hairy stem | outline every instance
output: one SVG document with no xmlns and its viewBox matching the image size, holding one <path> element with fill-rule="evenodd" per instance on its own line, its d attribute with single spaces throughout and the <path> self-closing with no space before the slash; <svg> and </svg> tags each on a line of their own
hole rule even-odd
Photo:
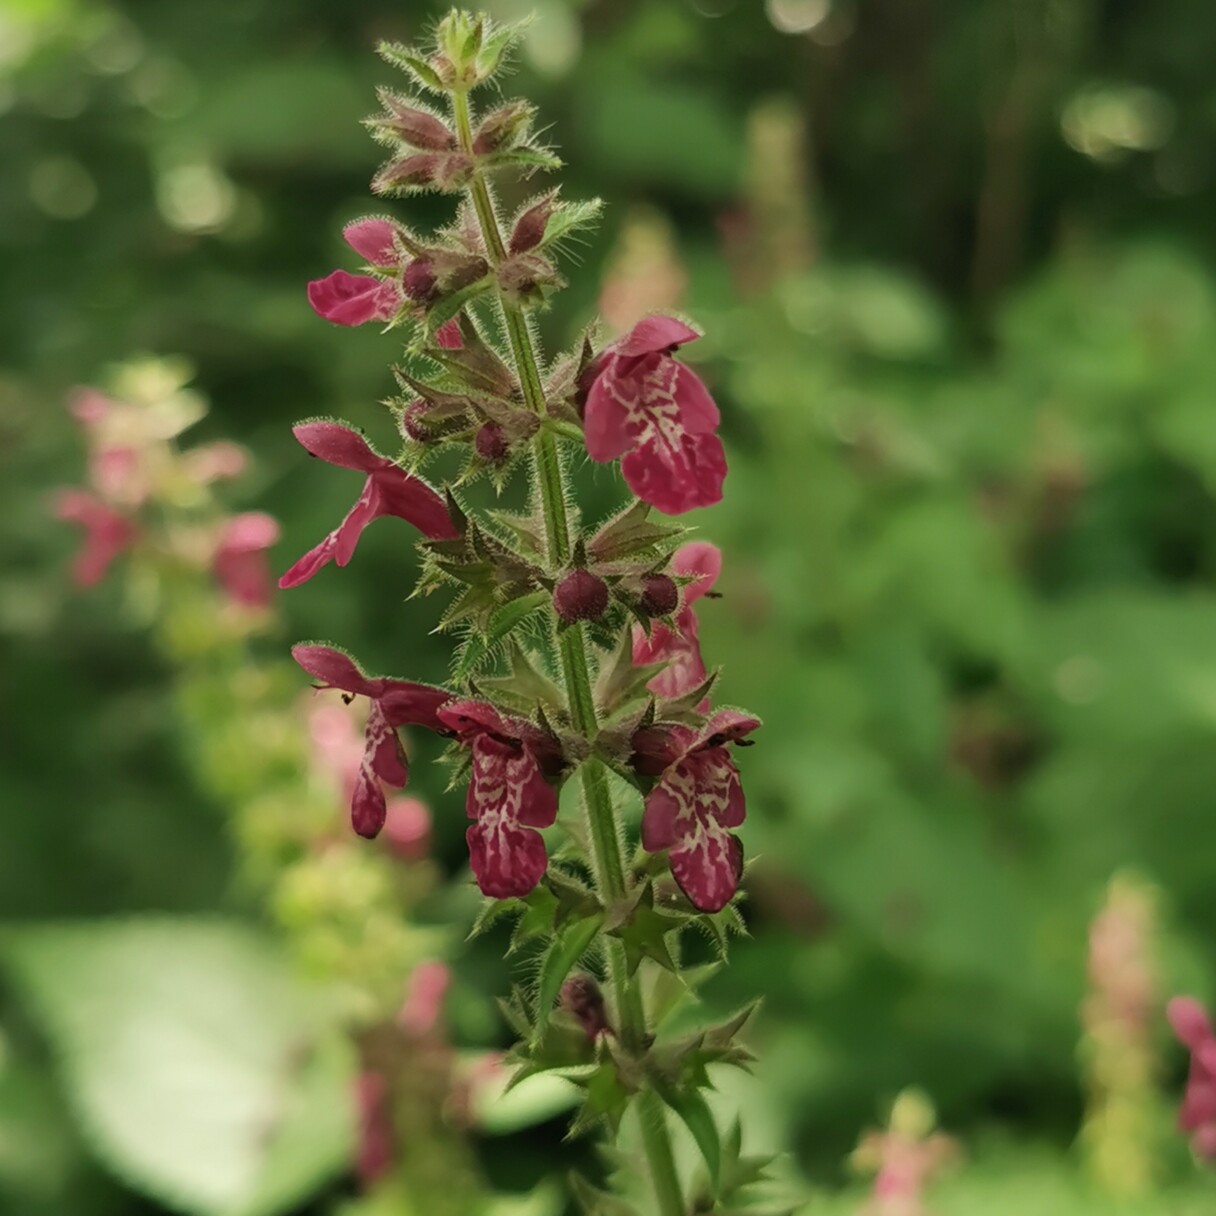
<svg viewBox="0 0 1216 1216">
<path fill-rule="evenodd" d="M 580 776 L 590 831 L 593 867 L 600 896 L 607 905 L 619 904 L 629 894 L 620 831 L 605 767 L 594 756 L 583 763 Z M 543 426 L 534 437 L 532 455 L 544 523 L 549 563 L 555 573 L 569 562 L 572 550 L 565 474 L 554 434 Z M 660 1216 L 686 1216 L 664 1105 L 655 1093 L 644 1089 L 636 1100 L 643 1139 Z M 577 732 L 593 741 L 599 729 L 586 641 L 581 624 L 560 632 L 558 646 L 571 720 Z M 630 980 L 623 944 L 610 936 L 606 941 L 609 976 L 621 1042 L 628 1050 L 644 1051 L 648 1033 L 640 986 Z M 520 305 L 500 297 L 502 317 L 526 405 L 544 420 L 546 408 L 539 358 L 526 317 Z M 490 261 L 498 266 L 508 255 L 491 195 L 482 173 L 476 171 L 469 189 Z M 457 92 L 451 97 L 458 138 L 466 151 L 473 151 L 468 94 Z"/>
</svg>

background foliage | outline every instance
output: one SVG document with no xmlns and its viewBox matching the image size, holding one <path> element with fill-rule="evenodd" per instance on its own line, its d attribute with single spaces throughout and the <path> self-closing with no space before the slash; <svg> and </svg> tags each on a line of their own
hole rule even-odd
<svg viewBox="0 0 1216 1216">
<path fill-rule="evenodd" d="M 1130 867 L 1159 887 L 1161 990 L 1213 991 L 1216 745 L 1216 306 L 1210 170 L 1216 162 L 1216 28 L 1201 1 L 997 0 L 658 0 L 583 4 L 543 0 L 519 73 L 568 164 L 567 193 L 607 199 L 606 222 L 545 329 L 565 343 L 594 309 L 601 285 L 673 296 L 708 332 L 692 353 L 722 404 L 731 471 L 726 502 L 695 521 L 727 554 L 721 598 L 701 614 L 705 653 L 724 660 L 724 695 L 766 718 L 761 744 L 746 755 L 751 936 L 706 995 L 724 1009 L 763 991 L 759 1079 L 740 1096 L 757 1136 L 793 1150 L 801 1173 L 826 1194 L 842 1185 L 846 1153 L 899 1089 L 920 1084 L 972 1157 L 942 1193 L 941 1212 L 1109 1212 L 1069 1155 L 1084 1104 L 1076 1054 L 1088 924 L 1113 873 Z M 363 190 L 378 154 L 356 126 L 388 72 L 369 52 L 377 37 L 411 38 L 439 5 L 9 0 L 0 14 L 0 243 L 6 271 L 0 301 L 0 719 L 0 913 L 10 926 L 0 1024 L 0 1195 L 7 1211 L 87 1215 L 177 1208 L 182 1199 L 90 1125 L 80 1095 L 105 1081 L 72 1065 L 91 983 L 70 928 L 138 913 L 199 917 L 257 918 L 218 809 L 190 775 L 191 740 L 176 729 L 168 676 L 113 582 L 83 597 L 63 577 L 73 538 L 45 510 L 50 488 L 79 479 L 79 442 L 61 404 L 70 386 L 137 352 L 185 354 L 215 407 L 202 431 L 247 442 L 260 465 L 241 493 L 283 520 L 280 567 L 324 533 L 347 501 L 342 479 L 305 479 L 287 424 L 317 412 L 346 416 L 386 439 L 387 339 L 324 325 L 306 308 L 302 283 L 346 263 L 340 224 L 375 207 Z M 354 564 L 289 596 L 285 636 L 356 640 L 370 668 L 438 681 L 447 661 L 424 606 L 403 602 L 400 528 L 370 531 Z M 500 942 L 488 938 L 462 956 L 450 1015 L 465 1046 L 498 1041 L 488 997 L 506 984 Z M 525 1191 L 550 1169 L 561 1128 L 547 1124 L 479 1146 L 485 1168 L 504 1191 Z M 462 864 L 463 815 L 424 761 L 414 783 L 435 808 L 435 854 L 453 875 Z M 1190 1168 L 1183 1148 L 1161 1148 L 1159 1197 L 1131 1210 L 1184 1212 Z M 253 966 L 240 934 L 211 960 L 220 987 Z M 314 1161 L 314 1210 L 328 1210 L 351 1185 Z M 253 1103 L 262 1079 L 255 1051 L 230 1065 Z M 215 1144 L 216 1161 L 238 1172 L 248 1145 Z M 1181 1058 L 1163 1054 L 1162 1081 L 1177 1089 Z M 466 918 L 472 895 L 430 913 Z M 108 962 L 97 1000 L 126 973 Z M 266 1033 L 304 1032 L 271 1012 Z M 267 1010 L 285 1001 L 265 973 Z"/>
</svg>

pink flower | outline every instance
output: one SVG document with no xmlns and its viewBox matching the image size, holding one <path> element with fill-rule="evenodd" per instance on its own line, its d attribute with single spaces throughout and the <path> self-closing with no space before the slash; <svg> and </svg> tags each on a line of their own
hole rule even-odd
<svg viewBox="0 0 1216 1216">
<path fill-rule="evenodd" d="M 91 587 L 102 579 L 113 560 L 133 544 L 138 534 L 135 523 L 109 506 L 93 493 L 80 489 L 67 489 L 60 492 L 55 501 L 55 514 L 59 519 L 79 524 L 84 530 L 84 545 L 73 563 L 73 578 L 80 587 Z"/>
<path fill-rule="evenodd" d="M 108 444 L 94 449 L 89 458 L 89 480 L 105 501 L 131 508 L 139 508 L 147 499 L 151 490 L 150 480 L 142 452 L 139 448 L 124 444 Z"/>
<path fill-rule="evenodd" d="M 367 217 L 346 225 L 343 230 L 343 236 L 349 246 L 369 263 L 376 266 L 390 268 L 398 264 L 399 258 L 395 243 L 395 226 L 387 218 Z"/>
<path fill-rule="evenodd" d="M 419 799 L 411 797 L 396 797 L 387 800 L 387 817 L 383 832 L 383 838 L 393 853 L 403 861 L 420 861 L 430 853 L 431 831 L 431 813 L 426 804 Z"/>
<path fill-rule="evenodd" d="M 585 409 L 585 437 L 588 454 L 602 464 L 623 455 L 622 471 L 629 487 L 644 501 L 671 515 L 720 502 L 726 470 L 723 446 L 714 432 L 720 421 L 719 411 L 701 380 L 690 368 L 671 357 L 674 349 L 700 336 L 694 330 L 673 317 L 653 316 L 640 321 L 626 336 L 609 346 L 596 363 Z"/>
<path fill-rule="evenodd" d="M 1195 1153 L 1207 1161 L 1216 1162 L 1216 1034 L 1203 1008 L 1196 999 L 1188 997 L 1176 997 L 1167 1005 L 1167 1016 L 1177 1037 L 1191 1052 L 1190 1070 L 1178 1121 L 1180 1129 L 1190 1134 L 1191 1146 Z"/>
<path fill-rule="evenodd" d="M 355 1080 L 355 1100 L 357 1116 L 356 1157 L 356 1171 L 364 1186 L 369 1186 L 391 1170 L 394 1162 L 394 1131 L 389 1104 L 389 1091 L 387 1082 L 380 1073 L 364 1070 Z"/>
<path fill-rule="evenodd" d="M 418 725 L 438 732 L 442 727 L 436 711 L 452 697 L 445 689 L 387 678 L 367 678 L 348 655 L 325 645 L 298 645 L 292 648 L 293 659 L 308 673 L 321 681 L 322 687 L 338 689 L 348 694 L 366 696 L 371 702 L 365 730 L 364 753 L 352 793 L 351 820 L 356 834 L 373 839 L 384 825 L 387 813 L 386 800 L 380 781 L 400 789 L 408 779 L 408 764 L 396 730 L 403 725 Z"/>
<path fill-rule="evenodd" d="M 339 268 L 323 279 L 308 282 L 307 290 L 308 302 L 318 315 L 337 324 L 348 326 L 358 326 L 372 321 L 385 322 L 392 320 L 401 305 L 401 297 L 396 283 L 391 280 L 382 280 L 366 275 L 353 275 Z"/>
<path fill-rule="evenodd" d="M 385 322 L 393 320 L 403 303 L 400 286 L 395 279 L 384 279 L 368 275 L 353 275 L 339 268 L 323 279 L 309 282 L 307 289 L 309 303 L 317 314 L 337 324 L 355 327 L 372 321 Z M 394 227 L 390 221 L 377 218 L 365 218 L 347 225 L 342 233 L 349 246 L 375 267 L 395 268 L 399 261 L 394 242 Z"/>
<path fill-rule="evenodd" d="M 215 481 L 236 478 L 244 472 L 248 461 L 245 450 L 233 442 L 221 440 L 196 447 L 182 454 L 188 476 L 199 485 L 208 485 Z"/>
<path fill-rule="evenodd" d="M 89 428 L 99 425 L 111 415 L 115 406 L 113 401 L 99 390 L 90 386 L 82 386 L 73 390 L 69 402 L 69 410 L 82 426 Z"/>
<path fill-rule="evenodd" d="M 334 465 L 367 473 L 367 479 L 360 497 L 340 525 L 319 544 L 299 559 L 279 580 L 279 586 L 284 589 L 301 585 L 332 560 L 342 567 L 349 563 L 362 532 L 371 521 L 387 514 L 407 520 L 431 539 L 454 539 L 458 534 L 442 498 L 424 481 L 408 474 L 392 461 L 376 453 L 359 433 L 344 424 L 319 421 L 299 424 L 292 430 L 298 440 L 312 455 Z"/>
<path fill-rule="evenodd" d="M 668 849 L 672 875 L 692 904 L 702 912 L 716 912 L 728 903 L 737 890 L 743 863 L 742 845 L 729 829 L 739 826 L 745 818 L 745 802 L 738 772 L 726 745 L 739 741 L 760 726 L 759 720 L 736 710 L 724 709 L 712 715 L 699 732 L 683 725 L 656 725 L 634 733 L 634 765 L 642 775 L 659 774 L 658 782 L 646 797 L 642 825 L 642 844 L 649 853 Z"/>
<path fill-rule="evenodd" d="M 266 608 L 273 598 L 273 583 L 265 551 L 279 539 L 280 530 L 276 519 L 264 513 L 251 512 L 238 515 L 228 520 L 222 529 L 212 560 L 212 569 L 219 584 L 232 603 L 249 608 Z"/>
<path fill-rule="evenodd" d="M 633 662 L 637 667 L 666 661 L 667 665 L 646 686 L 658 696 L 670 698 L 682 696 L 696 688 L 706 677 L 707 673 L 699 645 L 698 622 L 693 604 L 712 589 L 720 575 L 722 559 L 720 549 L 708 542 L 692 542 L 681 547 L 674 556 L 671 567 L 676 575 L 696 579 L 683 588 L 681 606 L 675 618 L 676 632 L 659 621 L 652 622 L 649 635 L 641 625 L 635 625 L 633 636 Z"/>
<path fill-rule="evenodd" d="M 439 1024 L 443 1011 L 443 1005 L 451 984 L 451 970 L 446 964 L 438 960 L 427 960 L 417 965 L 409 976 L 405 1000 L 397 1016 L 397 1022 L 401 1029 L 413 1037 L 420 1038 L 433 1032 Z"/>
<path fill-rule="evenodd" d="M 471 774 L 466 802 L 467 816 L 475 821 L 466 834 L 474 878 L 483 893 L 496 899 L 527 895 L 540 881 L 548 868 L 544 840 L 535 829 L 551 826 L 557 816 L 557 794 L 542 770 L 560 771 L 561 751 L 553 738 L 523 719 L 504 718 L 490 704 L 458 699 L 441 708 L 438 717 L 471 750 Z"/>
</svg>

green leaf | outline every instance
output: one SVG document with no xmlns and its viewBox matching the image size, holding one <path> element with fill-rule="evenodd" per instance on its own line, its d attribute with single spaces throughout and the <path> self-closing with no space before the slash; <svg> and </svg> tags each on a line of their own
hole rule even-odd
<svg viewBox="0 0 1216 1216">
<path fill-rule="evenodd" d="M 566 1137 L 572 1139 L 584 1134 L 602 1123 L 606 1123 L 615 1135 L 630 1097 L 629 1092 L 622 1083 L 615 1065 L 608 1060 L 588 1076 L 578 1079 L 576 1083 L 585 1090 L 585 1100 L 578 1114 L 571 1124 Z"/>
<path fill-rule="evenodd" d="M 569 921 L 557 934 L 544 956 L 540 971 L 537 995 L 537 1030 L 543 1029 L 548 1020 L 562 985 L 572 969 L 588 949 L 601 929 L 603 921 L 602 913 Z"/>
<path fill-rule="evenodd" d="M 553 1073 L 535 1073 L 509 1088 L 504 1074 L 499 1073 L 495 1082 L 474 1087 L 474 1117 L 478 1130 L 493 1135 L 507 1135 L 549 1120 L 577 1105 L 581 1094 L 573 1081 Z"/>
<path fill-rule="evenodd" d="M 486 898 L 476 916 L 465 941 L 472 940 L 485 932 L 506 915 L 520 913 L 520 901 L 514 898 L 502 899 Z"/>
<path fill-rule="evenodd" d="M 632 976 L 643 958 L 651 958 L 667 971 L 675 972 L 677 968 L 667 942 L 667 935 L 685 926 L 689 917 L 668 914 L 654 908 L 653 884 L 647 882 L 639 891 L 634 905 L 621 913 L 619 924 L 614 924 L 609 931 L 621 940 L 625 948 L 628 972 Z"/>
<path fill-rule="evenodd" d="M 582 229 L 590 228 L 597 223 L 603 210 L 604 205 L 602 199 L 595 198 L 570 202 L 562 201 L 549 216 L 540 245 L 541 248 L 560 243 L 563 239 Z"/>
<path fill-rule="evenodd" d="M 657 1091 L 666 1105 L 676 1113 L 688 1128 L 698 1146 L 709 1171 L 712 1185 L 716 1193 L 720 1177 L 722 1152 L 717 1128 L 707 1102 L 698 1088 L 677 1088 L 658 1080 L 656 1084 Z"/>
<path fill-rule="evenodd" d="M 547 936 L 553 932 L 558 905 L 557 897 L 543 884 L 536 888 L 520 902 L 522 913 L 514 929 L 507 955 L 513 954 L 528 942 L 539 936 Z"/>
<path fill-rule="evenodd" d="M 447 91 L 440 77 L 424 58 L 413 49 L 401 44 L 382 41 L 377 46 L 378 54 L 389 64 L 406 72 L 421 86 L 434 92 L 443 93 Z"/>
<path fill-rule="evenodd" d="M 559 157 L 547 150 L 534 147 L 523 147 L 495 153 L 483 158 L 483 166 L 488 170 L 495 170 L 505 168 L 516 168 L 524 171 L 526 175 L 538 170 L 547 171 L 554 171 L 561 168 L 563 163 Z"/>
<path fill-rule="evenodd" d="M 530 17 L 509 24 L 492 26 L 484 34 L 476 64 L 479 82 L 488 79 L 500 68 L 511 49 L 523 34 L 530 22 Z"/>
<path fill-rule="evenodd" d="M 584 1216 L 640 1216 L 638 1209 L 624 1200 L 594 1186 L 578 1173 L 572 1173 L 569 1178 L 571 1192 Z"/>
<path fill-rule="evenodd" d="M 429 308 L 426 318 L 426 336 L 432 340 L 440 327 L 459 313 L 469 303 L 492 288 L 495 282 L 493 276 L 487 276 L 470 283 L 444 296 Z"/>
<path fill-rule="evenodd" d="M 530 615 L 550 600 L 548 592 L 541 590 L 518 598 L 504 605 L 492 614 L 484 632 L 471 634 L 462 651 L 453 674 L 454 680 L 463 680 L 489 656 L 493 649 Z"/>
<path fill-rule="evenodd" d="M 181 1210 L 200 1216 L 266 1216 L 295 1209 L 349 1162 L 355 1127 L 349 1097 L 354 1068 L 347 1043 L 320 994 L 301 986 L 266 939 L 233 922 L 150 920 L 15 929 L 0 939 L 0 963 L 41 1017 L 59 1061 L 70 1100 L 99 1157 L 132 1185 Z"/>
<path fill-rule="evenodd" d="M 651 507 L 639 500 L 625 510 L 602 524 L 588 544 L 588 551 L 597 561 L 612 562 L 653 549 L 662 543 L 667 550 L 689 530 L 682 526 L 653 523 L 647 518 Z M 550 219 L 550 228 L 556 219 L 556 215 Z"/>
</svg>

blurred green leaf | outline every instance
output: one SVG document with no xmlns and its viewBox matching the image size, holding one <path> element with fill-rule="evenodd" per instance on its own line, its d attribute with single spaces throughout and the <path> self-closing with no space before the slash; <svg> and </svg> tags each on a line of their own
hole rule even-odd
<svg viewBox="0 0 1216 1216">
<path fill-rule="evenodd" d="M 59 1060 L 69 1097 L 95 1151 L 113 1170 L 139 1188 L 197 1216 L 269 1216 L 290 1210 L 345 1167 L 353 1148 L 352 1060 L 325 1000 L 293 978 L 275 949 L 259 935 L 236 923 L 151 919 L 10 929 L 0 940 L 0 962 L 39 1016 Z"/>
</svg>

